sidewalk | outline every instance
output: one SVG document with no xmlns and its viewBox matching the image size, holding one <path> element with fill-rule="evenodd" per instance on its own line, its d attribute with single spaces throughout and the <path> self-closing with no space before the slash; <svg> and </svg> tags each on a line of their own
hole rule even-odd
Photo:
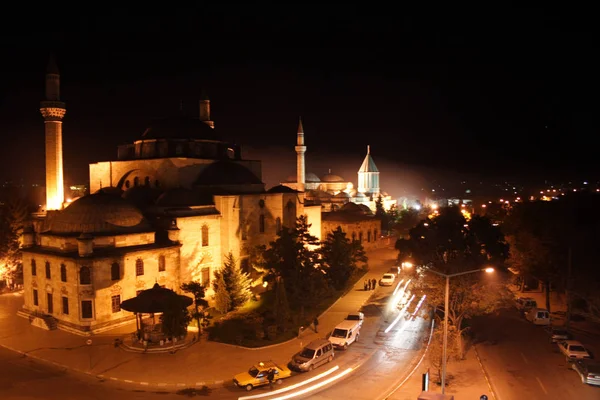
<svg viewBox="0 0 600 400">
<path fill-rule="evenodd" d="M 118 382 L 163 388 L 209 386 L 219 386 L 232 379 L 233 375 L 246 370 L 257 361 L 271 359 L 286 364 L 295 353 L 312 340 L 325 337 L 349 312 L 358 311 L 375 291 L 363 291 L 363 279 L 379 279 L 383 273 L 395 264 L 396 252 L 391 246 L 369 252 L 369 272 L 357 282 L 353 289 L 335 303 L 319 317 L 319 334 L 309 328 L 303 331 L 299 338 L 281 344 L 259 349 L 251 349 L 209 341 L 203 339 L 187 349 L 174 353 L 150 354 L 130 353 L 114 347 L 114 339 L 131 330 L 121 328 L 91 337 L 82 337 L 59 330 L 47 331 L 31 326 L 26 319 L 16 316 L 16 311 L 22 306 L 22 297 L 14 294 L 0 296 L 0 345 L 33 358 L 45 360 L 63 368 Z M 85 345 L 88 339 L 92 339 L 92 346 Z"/>
<path fill-rule="evenodd" d="M 479 361 L 475 347 L 471 347 L 467 352 L 465 360 L 459 361 L 450 361 L 447 366 L 448 385 L 445 394 L 449 395 L 453 395 L 455 400 L 472 399 L 479 399 L 482 394 L 487 395 L 489 400 L 495 399 L 482 366 Z M 430 375 L 429 392 L 437 393 L 441 393 L 441 387 L 434 382 L 437 381 L 437 373 L 430 363 L 426 353 L 423 360 L 414 373 L 394 394 L 389 397 L 390 400 L 416 400 L 422 391 L 422 376 L 429 369 Z"/>
</svg>

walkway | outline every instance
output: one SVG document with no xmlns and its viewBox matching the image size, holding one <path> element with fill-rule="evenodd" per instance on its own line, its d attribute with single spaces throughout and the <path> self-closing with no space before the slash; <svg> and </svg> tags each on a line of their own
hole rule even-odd
<svg viewBox="0 0 600 400">
<path fill-rule="evenodd" d="M 0 344 L 12 350 L 26 354 L 31 357 L 42 359 L 70 370 L 74 370 L 106 379 L 148 386 L 169 388 L 203 386 L 217 386 L 232 379 L 234 374 L 247 370 L 249 366 L 262 359 L 271 359 L 285 363 L 305 344 L 317 338 L 324 337 L 347 313 L 359 310 L 374 292 L 363 290 L 363 279 L 359 279 L 353 289 L 331 306 L 319 319 L 319 334 L 308 328 L 299 337 L 288 342 L 266 348 L 250 349 L 203 340 L 186 350 L 170 354 L 146 354 L 130 353 L 114 347 L 114 339 L 131 330 L 121 328 L 88 338 L 75 335 L 59 330 L 47 331 L 31 326 L 26 319 L 16 316 L 16 311 L 22 306 L 22 296 L 13 294 L 0 296 Z M 364 278 L 377 279 L 391 267 L 395 265 L 396 252 L 391 246 L 369 252 L 369 271 Z M 92 340 L 92 345 L 85 344 L 88 339 Z"/>
</svg>

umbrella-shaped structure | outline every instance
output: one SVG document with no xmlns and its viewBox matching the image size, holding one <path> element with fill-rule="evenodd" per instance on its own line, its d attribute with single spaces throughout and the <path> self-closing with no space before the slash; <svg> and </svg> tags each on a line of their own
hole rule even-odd
<svg viewBox="0 0 600 400">
<path fill-rule="evenodd" d="M 172 290 L 162 287 L 157 283 L 150 289 L 145 290 L 139 293 L 136 297 L 126 300 L 121 303 L 121 308 L 128 311 L 136 313 L 136 319 L 138 332 L 138 336 L 143 327 L 141 316 L 144 314 L 155 314 L 178 308 L 183 309 L 189 306 L 193 303 L 193 299 L 187 296 L 178 294 Z"/>
</svg>

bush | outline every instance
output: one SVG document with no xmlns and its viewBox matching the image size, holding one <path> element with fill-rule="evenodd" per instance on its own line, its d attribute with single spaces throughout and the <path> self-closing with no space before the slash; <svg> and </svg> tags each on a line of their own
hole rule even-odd
<svg viewBox="0 0 600 400">
<path fill-rule="evenodd" d="M 263 317 L 256 313 L 230 313 L 222 319 L 209 328 L 209 339 L 216 341 L 230 343 L 236 343 L 240 345 L 247 341 L 253 341 L 264 338 Z"/>
</svg>

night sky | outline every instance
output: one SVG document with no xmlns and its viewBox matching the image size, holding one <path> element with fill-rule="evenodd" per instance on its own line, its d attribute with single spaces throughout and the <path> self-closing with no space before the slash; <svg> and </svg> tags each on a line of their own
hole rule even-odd
<svg viewBox="0 0 600 400">
<path fill-rule="evenodd" d="M 489 179 L 501 177 L 595 179 L 600 169 L 596 163 L 598 123 L 591 115 L 598 110 L 597 50 L 593 45 L 593 12 L 498 9 L 428 13 L 380 8 L 368 11 L 363 4 L 330 6 L 280 5 L 219 7 L 203 5 L 197 9 L 146 16 L 120 9 L 110 16 L 82 17 L 74 13 L 49 20 L 42 16 L 7 23 L 0 29 L 3 54 L 0 99 L 0 130 L 6 142 L 0 148 L 0 179 L 44 181 L 43 122 L 38 109 L 44 93 L 44 74 L 49 54 L 54 52 L 62 75 L 61 98 L 68 104 L 64 125 L 65 175 L 68 183 L 88 182 L 88 163 L 116 158 L 116 145 L 138 139 L 152 119 L 179 114 L 181 105 L 188 112 L 196 112 L 202 89 L 210 95 L 215 125 L 225 136 L 243 144 L 246 158 L 263 158 L 264 179 L 269 186 L 295 173 L 295 134 L 299 115 L 303 117 L 307 146 L 307 172 L 326 173 L 328 168 L 354 182 L 368 144 L 382 173 L 382 188 L 398 195 L 411 184 L 438 172 Z"/>
</svg>

